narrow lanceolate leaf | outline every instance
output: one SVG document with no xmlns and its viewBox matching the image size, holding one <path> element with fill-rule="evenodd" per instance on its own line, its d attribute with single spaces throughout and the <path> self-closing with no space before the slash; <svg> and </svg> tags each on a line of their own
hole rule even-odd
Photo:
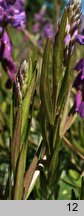
<svg viewBox="0 0 84 216">
<path fill-rule="evenodd" d="M 43 108 L 44 107 L 47 118 L 50 125 L 53 125 L 54 124 L 53 111 L 52 105 L 51 92 L 50 93 L 51 89 L 49 83 L 50 83 L 49 80 L 50 63 L 50 57 L 51 53 L 49 52 L 51 52 L 52 42 L 49 38 L 46 43 L 46 44 L 43 57 L 42 69 L 41 73 L 40 88 L 40 92 L 42 104 Z"/>
<path fill-rule="evenodd" d="M 64 41 L 66 28 L 67 16 L 67 12 L 66 7 L 62 18 L 62 19 L 59 31 L 56 36 L 54 46 L 53 61 L 53 81 L 56 86 L 56 83 L 58 83 L 62 72 L 63 61 L 64 47 Z"/>
<path fill-rule="evenodd" d="M 14 193 L 14 200 L 19 200 L 23 199 L 23 182 L 25 170 L 26 160 L 27 148 L 27 144 L 25 144 L 22 148 L 22 150 L 21 150 L 17 164 L 16 174 L 15 178 Z"/>
<path fill-rule="evenodd" d="M 70 92 L 71 86 L 69 86 L 69 90 L 67 95 L 65 104 L 64 109 L 62 114 L 62 118 L 60 124 L 59 135 L 60 133 L 60 138 L 62 138 L 65 132 L 65 130 L 64 130 L 67 119 L 68 115 L 69 102 L 70 96 Z"/>
<path fill-rule="evenodd" d="M 29 168 L 27 172 L 26 173 L 26 174 L 24 178 L 24 194 L 23 198 L 24 200 L 27 199 L 29 191 L 29 188 L 34 174 L 38 161 L 39 157 L 38 159 L 37 155 L 35 155 L 32 161 L 32 163 L 31 163 Z"/>
<path fill-rule="evenodd" d="M 61 85 L 58 96 L 57 101 L 57 105 L 58 113 L 61 107 L 61 110 L 65 102 L 65 99 L 68 87 L 69 83 L 69 74 L 70 70 L 71 56 L 71 43 L 69 47 L 69 52 L 68 57 L 67 64 L 64 75 Z"/>
<path fill-rule="evenodd" d="M 13 171 L 15 171 L 16 166 L 19 154 L 20 148 L 21 130 L 22 116 L 22 105 L 19 105 L 16 113 L 15 122 L 14 132 L 12 137 L 11 144 L 11 161 L 12 163 Z"/>
<path fill-rule="evenodd" d="M 23 141 L 24 134 L 25 126 L 28 122 L 29 110 L 31 102 L 31 99 L 34 91 L 36 80 L 36 72 L 35 72 L 32 77 L 32 79 L 29 86 L 27 90 L 24 98 L 22 102 L 22 125 L 21 132 L 22 136 L 21 141 Z"/>
<path fill-rule="evenodd" d="M 43 147 L 42 148 L 43 143 L 41 143 L 32 161 L 24 177 L 24 193 L 23 198 L 25 201 L 28 197 L 28 196 L 30 193 L 32 185 L 32 182 L 33 176 L 37 166 L 41 152 Z M 33 186 L 35 182 L 34 181 L 33 179 Z M 36 182 L 36 177 L 35 180 Z"/>
</svg>

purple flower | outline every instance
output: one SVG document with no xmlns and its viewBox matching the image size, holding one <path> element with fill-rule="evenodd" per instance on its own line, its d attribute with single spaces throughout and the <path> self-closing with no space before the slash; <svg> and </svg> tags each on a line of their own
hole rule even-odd
<svg viewBox="0 0 84 216">
<path fill-rule="evenodd" d="M 10 59 L 12 51 L 12 44 L 9 38 L 7 33 L 5 31 L 0 39 L 0 61 L 2 61 L 4 59 Z"/>
<path fill-rule="evenodd" d="M 80 60 L 76 65 L 74 69 L 74 70 L 78 71 L 82 71 L 80 72 L 81 78 L 82 81 L 84 78 L 84 58 L 80 59 Z"/>
<path fill-rule="evenodd" d="M 74 69 L 77 71 L 81 71 L 80 72 L 75 79 L 74 84 L 73 82 L 73 87 L 75 87 L 77 91 L 76 97 L 75 100 L 75 107 L 74 105 L 75 112 L 79 112 L 78 113 L 81 117 L 82 118 L 84 119 L 84 58 L 80 59 L 80 60 L 76 65 Z"/>
<path fill-rule="evenodd" d="M 84 119 L 84 92 L 83 92 L 79 90 L 77 93 L 76 97 L 75 106 L 75 111 L 79 113 L 77 114 L 81 115 L 79 116 Z"/>
<path fill-rule="evenodd" d="M 79 107 L 79 113 L 80 117 L 84 119 L 84 101 L 82 101 Z"/>
<path fill-rule="evenodd" d="M 13 26 L 13 27 L 18 28 L 19 28 L 19 29 L 24 27 L 25 25 L 26 20 L 25 17 L 25 12 L 24 11 L 19 14 L 13 14 L 15 15 L 11 16 L 11 20 L 10 21 Z"/>
<path fill-rule="evenodd" d="M 3 27 L 4 24 L 4 26 L 8 24 L 9 23 L 10 23 L 14 26 L 12 27 L 20 28 L 24 27 L 26 19 L 26 15 L 24 9 L 24 1 L 20 0 L 1 0 L 0 3 L 0 23 Z"/>
<path fill-rule="evenodd" d="M 66 47 L 69 46 L 71 39 L 71 35 L 69 34 L 65 36 L 64 42 Z"/>
<path fill-rule="evenodd" d="M 3 69 L 7 72 L 11 80 L 12 78 L 13 82 L 15 79 L 16 65 L 12 59 L 11 55 L 12 53 L 12 44 L 6 31 L 5 32 L 5 28 L 9 23 L 13 25 L 12 26 L 18 29 L 22 29 L 25 25 L 26 19 L 26 15 L 24 10 L 24 6 L 25 0 L 0 0 L 0 60 L 2 64 Z"/>
<path fill-rule="evenodd" d="M 54 36 L 54 28 L 52 22 L 50 18 L 46 17 L 46 12 L 47 6 L 44 4 L 38 13 L 34 15 L 34 19 L 33 32 L 34 33 L 38 34 L 38 42 L 39 46 L 43 46 L 45 41 L 45 38 L 46 40 L 49 36 L 52 37 Z"/>
<path fill-rule="evenodd" d="M 82 92 L 79 90 L 77 93 L 75 102 L 76 104 L 76 109 L 75 109 L 78 113 L 80 105 L 82 101 Z"/>
<path fill-rule="evenodd" d="M 38 22 L 34 24 L 33 27 L 33 31 L 34 33 L 38 33 L 40 30 L 40 22 L 39 24 Z"/>
<path fill-rule="evenodd" d="M 80 89 L 80 86 L 84 86 L 84 58 L 80 59 L 80 60 L 76 65 L 74 69 L 75 70 L 80 72 L 76 77 L 73 84 L 73 88 L 74 86 L 77 90 Z"/>
<path fill-rule="evenodd" d="M 48 24 L 47 22 L 43 29 L 42 34 L 45 38 L 46 38 L 50 37 L 48 36 L 53 37 L 54 33 L 53 27 L 52 23 L 48 22 Z"/>
<path fill-rule="evenodd" d="M 81 45 L 84 45 L 84 35 L 80 34 L 78 34 L 77 37 L 76 41 Z"/>
<path fill-rule="evenodd" d="M 4 70 L 8 73 L 9 77 L 13 80 L 15 79 L 16 66 L 11 57 L 12 51 L 12 44 L 8 36 L 7 32 L 4 32 L 1 38 L 0 39 L 0 61 L 2 64 Z"/>
<path fill-rule="evenodd" d="M 73 87 L 77 89 L 79 89 L 80 86 L 83 82 L 83 80 L 81 80 L 81 71 L 76 77 L 73 83 Z"/>
</svg>

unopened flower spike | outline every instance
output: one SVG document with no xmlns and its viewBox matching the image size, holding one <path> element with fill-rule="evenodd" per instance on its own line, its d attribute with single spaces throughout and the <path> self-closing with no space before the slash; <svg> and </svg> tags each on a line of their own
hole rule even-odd
<svg viewBox="0 0 84 216">
<path fill-rule="evenodd" d="M 20 83 L 19 80 L 17 75 L 15 85 L 16 85 L 16 89 L 18 100 L 18 104 L 21 105 L 22 103 L 22 95 Z"/>
<path fill-rule="evenodd" d="M 22 99 L 23 99 L 28 88 L 32 78 L 32 62 L 30 58 L 28 61 L 28 62 L 25 60 L 23 61 L 18 71 L 16 78 L 16 82 L 14 83 L 16 83 L 16 87 L 18 95 L 19 102 L 21 103 Z"/>
<path fill-rule="evenodd" d="M 65 44 L 65 48 L 64 53 L 65 59 L 67 58 L 69 50 L 69 45 L 72 44 L 72 48 L 71 53 L 73 53 L 74 47 L 75 42 L 77 42 L 83 45 L 84 44 L 83 40 L 83 36 L 79 34 L 79 28 L 81 20 L 81 1 L 77 1 L 73 0 L 74 1 L 70 1 L 67 5 L 66 10 L 67 8 L 67 17 L 68 15 L 67 19 L 66 30 L 65 41 L 64 39 Z"/>
</svg>

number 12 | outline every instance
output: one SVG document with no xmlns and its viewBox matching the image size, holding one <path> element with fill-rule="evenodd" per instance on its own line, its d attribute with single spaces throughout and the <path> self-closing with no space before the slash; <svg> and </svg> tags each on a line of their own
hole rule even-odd
<svg viewBox="0 0 84 216">
<path fill-rule="evenodd" d="M 71 203 L 73 204 L 69 203 L 66 205 L 69 206 L 69 211 L 78 211 L 77 206 L 78 208 L 78 204 L 76 203 Z"/>
</svg>

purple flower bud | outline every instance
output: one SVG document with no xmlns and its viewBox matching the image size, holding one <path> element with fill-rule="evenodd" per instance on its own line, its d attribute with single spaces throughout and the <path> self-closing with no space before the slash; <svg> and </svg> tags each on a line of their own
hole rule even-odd
<svg viewBox="0 0 84 216">
<path fill-rule="evenodd" d="M 67 34 L 64 40 L 65 44 L 65 46 L 69 46 L 71 39 L 71 37 L 69 33 L 68 36 Z"/>
</svg>

